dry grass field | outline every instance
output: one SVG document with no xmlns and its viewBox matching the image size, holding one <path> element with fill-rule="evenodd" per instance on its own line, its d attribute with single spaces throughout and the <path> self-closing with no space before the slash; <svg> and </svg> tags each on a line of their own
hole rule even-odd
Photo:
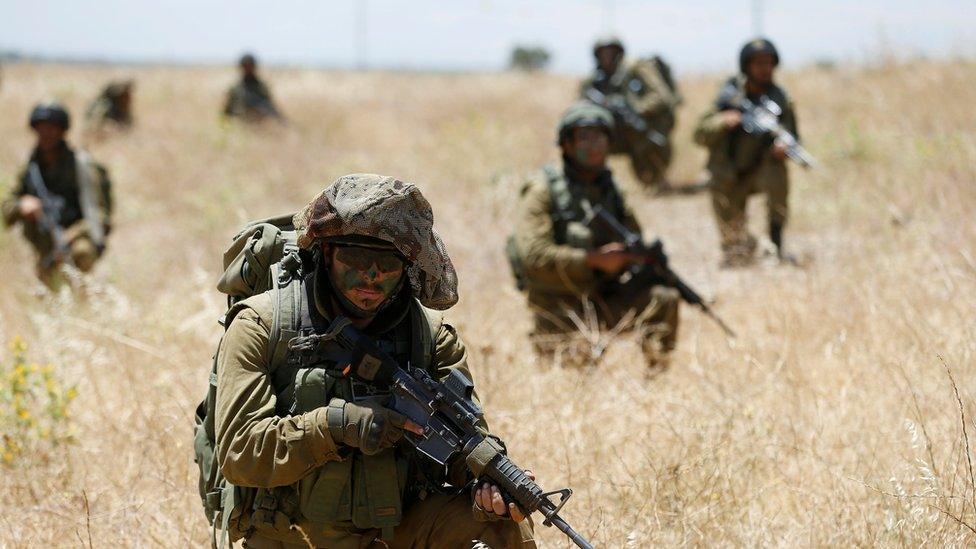
<svg viewBox="0 0 976 549">
<path fill-rule="evenodd" d="M 736 271 L 719 271 L 717 237 L 706 195 L 656 198 L 638 192 L 625 163 L 613 161 L 647 231 L 662 236 L 677 271 L 708 296 L 741 336 L 732 342 L 696 310 L 684 306 L 679 346 L 669 371 L 648 377 L 635 341 L 626 335 L 614 340 L 600 364 L 578 367 L 547 363 L 534 356 L 526 337 L 531 319 L 510 279 L 502 249 L 520 176 L 555 157 L 554 124 L 577 87 L 570 77 L 519 74 L 437 75 L 278 70 L 267 75 L 291 126 L 259 131 L 222 123 L 217 116 L 233 68 L 124 68 L 12 65 L 4 68 L 0 98 L 0 187 L 10 187 L 33 142 L 25 123 L 30 106 L 42 97 L 61 97 L 77 118 L 108 77 L 136 77 L 136 130 L 88 144 L 92 154 L 111 169 L 118 207 L 108 253 L 93 275 L 88 300 L 42 294 L 33 276 L 33 255 L 17 232 L 0 233 L 0 365 L 13 361 L 7 344 L 22 335 L 28 361 L 54 365 L 56 375 L 79 394 L 69 407 L 74 443 L 55 447 L 45 441 L 21 440 L 24 451 L 0 466 L 0 546 L 197 547 L 209 544 L 209 531 L 198 500 L 191 439 L 191 415 L 205 388 L 223 301 L 215 289 L 222 249 L 244 221 L 295 210 L 338 175 L 362 171 L 391 174 L 420 185 L 434 206 L 436 223 L 460 272 L 462 301 L 449 313 L 464 338 L 493 430 L 507 441 L 516 461 L 537 471 L 543 486 L 576 490 L 564 513 L 597 547 L 700 546 L 972 546 L 976 541 L 976 495 L 971 448 L 976 447 L 976 222 L 976 63 L 915 62 L 870 68 L 804 69 L 780 77 L 797 100 L 802 134 L 823 166 L 807 174 L 793 169 L 792 218 L 787 237 L 792 250 L 810 260 L 805 269 L 764 265 Z M 674 179 L 690 180 L 699 173 L 704 154 L 690 142 L 691 126 L 717 88 L 721 75 L 685 79 Z M 567 547 L 558 531 L 538 527 L 542 547 Z M 758 198 L 752 215 L 757 232 L 765 222 Z M 0 408 L 0 427 L 11 428 L 10 410 Z M 81 141 L 80 122 L 70 136 Z"/>
</svg>

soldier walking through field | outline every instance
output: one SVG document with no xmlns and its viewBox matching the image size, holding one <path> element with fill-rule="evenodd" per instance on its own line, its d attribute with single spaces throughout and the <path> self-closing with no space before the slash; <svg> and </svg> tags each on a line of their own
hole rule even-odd
<svg viewBox="0 0 976 549">
<path fill-rule="evenodd" d="M 625 154 L 629 157 L 636 177 L 647 187 L 664 193 L 671 188 L 665 176 L 672 157 L 671 134 L 675 124 L 675 111 L 681 100 L 669 66 L 658 56 L 631 60 L 625 58 L 625 49 L 620 40 L 613 36 L 599 39 L 592 48 L 596 65 L 593 76 L 584 81 L 581 87 L 581 97 L 610 109 L 615 118 L 615 130 L 611 144 L 611 153 Z"/>
<path fill-rule="evenodd" d="M 788 218 L 789 177 L 786 163 L 788 148 L 785 142 L 768 133 L 751 132 L 743 123 L 744 104 L 771 103 L 781 126 L 798 140 L 795 106 L 786 91 L 774 81 L 774 71 L 781 61 L 774 44 L 765 39 L 757 39 L 744 44 L 739 57 L 740 74 L 729 78 L 721 88 L 713 106 L 702 116 L 695 133 L 696 142 L 708 148 L 709 155 L 707 166 L 711 174 L 711 191 L 712 203 L 721 238 L 722 267 L 735 267 L 747 265 L 753 261 L 757 243 L 747 226 L 747 202 L 750 195 L 765 194 L 768 219 L 768 235 L 777 255 L 781 260 L 794 261 L 784 250 L 783 234 Z"/>
</svg>

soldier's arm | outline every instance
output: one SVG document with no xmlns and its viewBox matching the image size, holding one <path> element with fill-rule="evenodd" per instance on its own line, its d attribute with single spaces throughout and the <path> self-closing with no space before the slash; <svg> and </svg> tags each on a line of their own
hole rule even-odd
<svg viewBox="0 0 976 549">
<path fill-rule="evenodd" d="M 800 136 L 798 132 L 798 127 L 795 108 L 795 103 L 788 98 L 786 108 L 783 110 L 783 114 L 781 118 L 781 123 L 785 129 L 791 133 L 795 137 L 797 141 L 800 141 Z"/>
<path fill-rule="evenodd" d="M 268 371 L 269 326 L 254 309 L 244 309 L 232 320 L 218 350 L 216 413 L 215 422 L 217 455 L 223 474 L 231 483 L 242 486 L 267 487 L 286 485 L 296 482 L 312 469 L 338 457 L 336 445 L 328 430 L 325 407 L 304 414 L 280 417 L 275 414 L 276 395 Z"/>
<path fill-rule="evenodd" d="M 102 203 L 104 208 L 103 215 L 103 221 L 107 233 L 111 228 L 111 216 L 113 208 L 112 184 L 107 169 L 99 163 L 96 167 L 97 174 L 99 175 L 99 191 L 102 196 Z"/>
<path fill-rule="evenodd" d="M 518 206 L 515 233 L 515 242 L 520 255 L 524 262 L 526 273 L 530 278 L 535 277 L 560 280 L 565 279 L 575 283 L 591 282 L 595 274 L 586 264 L 586 250 L 556 243 L 551 213 L 552 203 L 546 182 L 538 178 L 527 183 L 522 192 Z"/>
<path fill-rule="evenodd" d="M 728 128 L 722 113 L 719 109 L 712 107 L 700 118 L 694 133 L 694 139 L 697 144 L 708 147 L 713 145 L 727 134 Z"/>
<path fill-rule="evenodd" d="M 12 190 L 10 194 L 0 204 L 0 212 L 5 226 L 11 226 L 20 220 L 19 205 L 20 197 L 24 195 L 26 191 L 26 186 L 27 172 L 25 168 L 18 177 L 16 186 Z"/>
</svg>

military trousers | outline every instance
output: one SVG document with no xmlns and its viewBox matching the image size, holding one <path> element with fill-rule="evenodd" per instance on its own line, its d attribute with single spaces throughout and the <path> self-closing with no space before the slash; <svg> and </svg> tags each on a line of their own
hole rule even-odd
<svg viewBox="0 0 976 549">
<path fill-rule="evenodd" d="M 528 301 L 534 315 L 533 343 L 540 352 L 549 353 L 566 341 L 566 337 L 596 328 L 603 330 L 635 331 L 639 334 L 641 346 L 649 365 L 658 365 L 664 355 L 672 351 L 676 345 L 678 333 L 680 302 L 680 295 L 675 289 L 658 285 L 619 284 L 613 283 L 600 292 L 587 296 L 578 296 L 551 294 L 529 290 Z"/>
<path fill-rule="evenodd" d="M 788 201 L 789 182 L 786 163 L 766 154 L 759 166 L 748 174 L 739 177 L 721 178 L 712 181 L 711 192 L 712 204 L 720 234 L 722 250 L 727 259 L 743 259 L 751 257 L 756 247 L 756 239 L 748 232 L 747 207 L 748 198 L 755 194 L 761 194 L 765 196 L 769 226 L 785 227 L 789 214 Z"/>
<path fill-rule="evenodd" d="M 528 519 L 520 523 L 507 519 L 480 521 L 475 518 L 470 494 L 466 491 L 456 495 L 432 495 L 423 500 L 414 502 L 405 510 L 402 522 L 394 529 L 393 540 L 379 540 L 379 531 L 369 531 L 365 533 L 335 532 L 326 535 L 327 541 L 318 542 L 318 547 L 330 549 L 463 549 L 488 547 L 492 549 L 535 549 L 532 521 Z M 289 543 L 254 535 L 244 539 L 243 547 L 250 549 L 307 549 L 312 546 L 307 543 Z M 319 534 L 310 537 L 322 540 L 323 535 Z"/>
<path fill-rule="evenodd" d="M 80 220 L 63 229 L 62 234 L 66 247 L 66 257 L 57 258 L 52 256 L 55 250 L 55 245 L 50 235 L 40 229 L 36 222 L 24 221 L 24 235 L 34 248 L 38 256 L 36 267 L 39 279 L 49 286 L 56 286 L 60 278 L 59 273 L 61 265 L 68 262 L 80 271 L 84 273 L 91 271 L 100 255 L 98 248 L 91 237 L 86 220 Z"/>
</svg>

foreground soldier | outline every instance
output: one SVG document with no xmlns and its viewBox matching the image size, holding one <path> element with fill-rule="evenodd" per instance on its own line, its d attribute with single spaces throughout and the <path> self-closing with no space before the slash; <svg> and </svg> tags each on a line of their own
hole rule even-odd
<svg viewBox="0 0 976 549">
<path fill-rule="evenodd" d="M 339 350 L 327 332 L 331 321 L 342 315 L 401 364 L 421 365 L 439 380 L 455 369 L 469 377 L 465 348 L 453 327 L 431 308 L 447 309 L 457 301 L 456 276 L 441 239 L 432 229 L 431 207 L 415 186 L 384 176 L 360 174 L 339 178 L 294 218 L 301 269 L 292 285 L 243 300 L 228 311 L 228 327 L 217 354 L 215 422 L 216 458 L 223 476 L 237 487 L 254 487 L 239 516 L 225 519 L 233 538 L 245 537 L 244 547 L 265 548 L 319 547 L 462 548 L 481 542 L 493 548 L 534 547 L 531 524 L 514 506 L 507 507 L 498 489 L 490 485 L 473 486 L 462 464 L 445 471 L 431 467 L 397 443 L 405 432 L 422 433 L 422 428 L 384 406 L 390 388 L 331 374 L 335 362 L 301 360 L 289 340 L 281 347 L 271 343 L 273 331 L 283 329 L 284 306 L 298 305 L 304 341 L 318 334 L 323 355 Z M 278 293 L 298 296 L 297 303 L 281 299 Z M 279 275 L 275 287 L 289 283 Z"/>
<path fill-rule="evenodd" d="M 709 149 L 708 167 L 712 180 L 712 203 L 721 237 L 722 265 L 726 267 L 743 266 L 753 262 L 757 241 L 748 231 L 746 215 L 748 196 L 762 192 L 766 197 L 769 237 L 780 259 L 790 261 L 783 248 L 783 232 L 788 216 L 788 173 L 786 163 L 787 149 L 784 143 L 769 136 L 749 133 L 743 128 L 742 104 L 745 98 L 754 103 L 765 97 L 775 103 L 781 111 L 778 122 L 798 139 L 795 108 L 786 91 L 773 82 L 774 70 L 780 61 L 778 53 L 771 41 L 759 38 L 746 44 L 741 50 L 739 60 L 740 75 L 731 78 L 723 85 L 713 106 L 701 119 L 695 133 L 695 141 Z"/>
<path fill-rule="evenodd" d="M 632 326 L 641 333 L 642 348 L 650 366 L 657 366 L 676 344 L 680 295 L 672 288 L 621 283 L 621 275 L 629 267 L 640 264 L 645 258 L 626 249 L 620 236 L 604 223 L 594 220 L 594 209 L 601 207 L 631 231 L 640 234 L 640 226 L 616 185 L 606 164 L 614 118 L 606 109 L 581 101 L 566 111 L 558 127 L 558 142 L 562 152 L 562 164 L 546 166 L 523 187 L 519 203 L 515 232 L 509 243 L 509 255 L 517 276 L 527 292 L 527 299 L 535 315 L 535 340 L 540 350 L 547 352 L 552 335 L 571 333 L 578 330 L 590 302 L 601 324 L 612 329 L 631 312 L 636 313 Z"/>
<path fill-rule="evenodd" d="M 105 248 L 105 239 L 110 227 L 111 196 L 110 185 L 106 170 L 83 151 L 73 151 L 64 140 L 70 124 L 69 114 L 59 103 L 47 103 L 35 106 L 30 116 L 30 126 L 37 135 L 37 144 L 12 193 L 2 204 L 3 223 L 9 226 L 21 221 L 25 237 L 35 248 L 39 256 L 37 267 L 38 275 L 45 284 L 53 287 L 59 279 L 56 274 L 62 264 L 69 263 L 84 273 L 90 271 Z"/>
<path fill-rule="evenodd" d="M 239 62 L 242 77 L 240 81 L 228 91 L 227 98 L 224 109 L 224 116 L 239 118 L 248 121 L 259 121 L 271 118 L 281 120 L 282 116 L 273 102 L 269 89 L 263 81 L 257 77 L 256 70 L 257 65 L 255 57 L 251 54 L 244 54 Z"/>
<path fill-rule="evenodd" d="M 675 110 L 681 101 L 671 76 L 670 68 L 657 56 L 648 59 L 626 60 L 623 44 L 616 37 L 609 37 L 596 41 L 593 52 L 597 64 L 594 75 L 582 83 L 581 96 L 611 110 L 614 114 L 616 129 L 610 152 L 628 154 L 636 177 L 646 186 L 663 191 L 668 190 L 666 172 L 670 164 L 672 152 L 670 136 L 675 124 Z"/>
<path fill-rule="evenodd" d="M 130 80 L 111 82 L 89 107 L 87 113 L 87 119 L 90 129 L 99 130 L 111 124 L 116 125 L 121 128 L 128 128 L 132 126 L 133 120 L 131 105 L 134 82 Z"/>
</svg>

